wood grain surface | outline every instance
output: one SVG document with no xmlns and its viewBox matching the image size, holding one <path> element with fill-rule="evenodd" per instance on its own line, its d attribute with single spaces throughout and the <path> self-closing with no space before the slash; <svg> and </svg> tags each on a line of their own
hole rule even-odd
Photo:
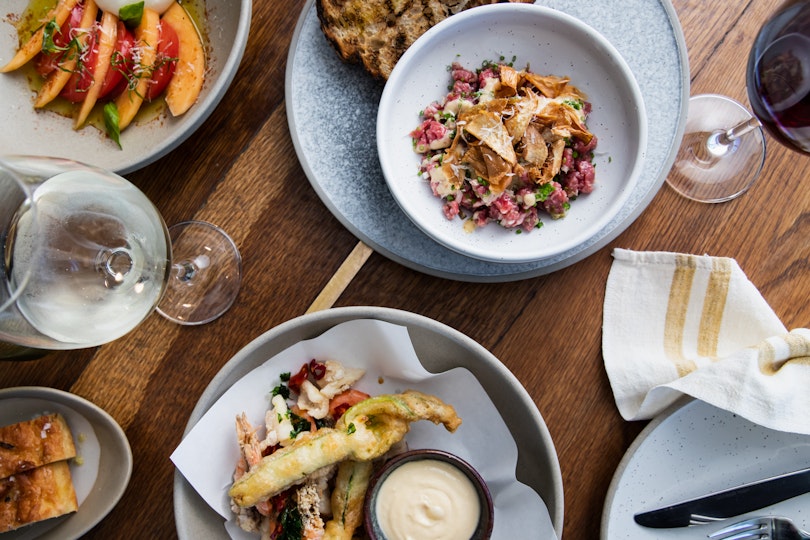
<svg viewBox="0 0 810 540">
<path fill-rule="evenodd" d="M 134 471 L 128 490 L 113 512 L 86 536 L 91 539 L 177 537 L 172 506 L 173 467 L 168 457 L 180 440 L 189 415 L 208 382 L 237 351 L 263 332 L 310 310 L 334 306 L 371 305 L 393 307 L 431 317 L 470 336 L 496 355 L 525 385 L 547 423 L 560 457 L 565 493 L 564 539 L 596 539 L 608 486 L 622 456 L 645 423 L 623 421 L 615 406 L 601 357 L 602 300 L 613 247 L 734 257 L 789 329 L 810 324 L 810 262 L 810 159 L 781 147 L 770 136 L 763 174 L 747 195 L 722 205 L 706 205 L 683 199 L 665 185 L 638 219 L 609 245 L 579 263 L 547 276 L 509 283 L 475 284 L 432 277 L 409 269 L 367 249 L 334 218 L 310 186 L 296 156 L 288 129 L 283 82 L 289 46 L 304 0 L 254 1 L 250 37 L 239 71 L 219 107 L 195 134 L 169 155 L 128 177 L 155 202 L 169 224 L 193 218 L 215 222 L 230 232 L 243 254 L 243 285 L 237 303 L 220 319 L 199 327 L 180 327 L 153 314 L 142 326 L 118 341 L 95 349 L 51 354 L 36 361 L 0 363 L 0 387 L 47 386 L 74 392 L 107 410 L 124 427 L 134 454 Z M 760 25 L 775 8 L 776 1 L 730 0 L 718 9 L 701 0 L 673 0 L 688 45 L 692 93 L 721 92 L 747 104 L 744 69 L 749 47 Z"/>
</svg>

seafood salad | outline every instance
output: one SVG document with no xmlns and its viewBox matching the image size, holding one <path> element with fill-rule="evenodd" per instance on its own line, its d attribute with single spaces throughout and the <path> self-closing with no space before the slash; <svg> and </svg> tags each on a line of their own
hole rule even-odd
<svg viewBox="0 0 810 540">
<path fill-rule="evenodd" d="M 583 93 L 570 84 L 570 78 L 551 75 L 540 76 L 526 69 L 518 72 L 510 63 L 486 61 L 480 69 L 470 70 L 457 63 L 450 65 L 451 88 L 442 101 L 429 104 L 420 114 L 422 122 L 410 133 L 414 150 L 422 156 L 419 174 L 428 179 L 433 194 L 443 200 L 443 213 L 447 219 L 468 218 L 464 225 L 468 233 L 493 221 L 508 229 L 527 232 L 542 225 L 541 214 L 557 219 L 565 216 L 572 201 L 580 195 L 593 192 L 595 179 L 593 157 L 598 138 L 587 129 L 586 121 L 592 107 Z"/>
<path fill-rule="evenodd" d="M 236 434 L 241 453 L 229 494 L 238 525 L 244 530 L 260 534 L 262 539 L 284 540 L 315 539 L 351 539 L 362 527 L 363 499 L 376 464 L 401 448 L 411 422 L 428 419 L 452 432 L 462 423 L 454 409 L 436 397 L 412 390 L 397 394 L 371 396 L 352 387 L 364 374 L 364 370 L 345 366 L 337 361 L 328 360 L 323 362 L 314 359 L 302 365 L 297 374 L 282 374 L 280 383 L 272 390 L 263 428 L 254 428 L 243 413 L 236 417 Z"/>
</svg>

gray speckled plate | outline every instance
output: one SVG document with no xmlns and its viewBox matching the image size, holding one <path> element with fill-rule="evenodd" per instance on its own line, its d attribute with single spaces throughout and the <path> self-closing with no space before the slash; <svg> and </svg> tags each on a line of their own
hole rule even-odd
<svg viewBox="0 0 810 540">
<path fill-rule="evenodd" d="M 186 435 L 207 411 L 234 383 L 278 353 L 303 340 L 311 339 L 344 322 L 361 319 L 375 319 L 407 327 L 416 355 L 426 370 L 432 373 L 441 373 L 456 367 L 465 367 L 478 379 L 504 420 L 516 443 L 518 454 L 516 477 L 538 493 L 546 505 L 557 537 L 562 538 L 564 497 L 561 472 L 555 447 L 547 427 L 531 396 L 509 370 L 485 348 L 467 336 L 439 322 L 410 312 L 378 307 L 354 306 L 328 309 L 298 317 L 273 328 L 246 346 L 229 361 L 211 381 L 192 412 L 186 428 Z M 228 538 L 222 517 L 205 502 L 177 469 L 174 482 L 174 510 L 178 535 L 181 540 L 220 540 Z"/>
<path fill-rule="evenodd" d="M 689 400 L 678 404 L 652 421 L 632 444 L 619 466 L 609 489 L 603 514 L 601 540 L 654 540 L 703 538 L 731 523 L 756 515 L 782 515 L 791 518 L 801 528 L 810 529 L 810 493 L 715 524 L 673 529 L 650 529 L 639 526 L 633 520 L 634 514 L 727 488 L 807 467 L 810 462 L 810 437 L 767 429 L 731 413 L 696 400 Z"/>
<path fill-rule="evenodd" d="M 577 17 L 604 35 L 628 62 L 641 88 L 648 116 L 648 147 L 640 181 L 624 210 L 589 240 L 557 256 L 530 263 L 495 263 L 471 258 L 457 253 L 435 242 L 417 228 L 400 209 L 387 188 L 377 157 L 375 135 L 377 107 L 383 87 L 383 82 L 372 80 L 360 67 L 343 64 L 320 30 L 313 0 L 304 7 L 291 43 L 286 74 L 286 96 L 289 125 L 298 157 L 311 184 L 329 210 L 357 237 L 380 253 L 401 264 L 432 275 L 465 281 L 509 281 L 542 275 L 570 265 L 597 251 L 625 230 L 645 209 L 665 180 L 682 137 L 689 93 L 689 68 L 684 38 L 673 7 L 668 0 L 635 0 L 619 5 L 609 0 L 580 1 L 566 0 L 543 0 L 537 2 Z"/>
<path fill-rule="evenodd" d="M 72 119 L 53 112 L 33 109 L 33 94 L 29 87 L 24 69 L 0 76 L 0 102 L 2 106 L 2 120 L 0 124 L 0 154 L 39 155 L 68 158 L 123 174 L 142 168 L 170 152 L 190 136 L 211 114 L 227 90 L 239 66 L 247 41 L 252 11 L 252 0 L 205 0 L 208 28 L 217 30 L 208 32 L 206 80 L 197 103 L 185 114 L 176 118 L 164 111 L 159 118 L 149 117 L 139 124 L 131 126 L 121 134 L 122 150 L 100 130 L 90 125 L 75 132 Z M 12 57 L 18 45 L 18 35 L 11 18 L 22 13 L 28 4 L 28 0 L 3 0 L 3 11 L 0 15 L 0 65 L 5 65 Z"/>
</svg>

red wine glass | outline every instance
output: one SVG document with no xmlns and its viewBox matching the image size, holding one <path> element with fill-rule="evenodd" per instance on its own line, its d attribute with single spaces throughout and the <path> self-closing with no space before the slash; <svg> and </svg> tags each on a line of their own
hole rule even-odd
<svg viewBox="0 0 810 540">
<path fill-rule="evenodd" d="M 753 114 L 739 103 L 725 96 L 714 94 L 697 95 L 690 99 L 683 142 L 666 182 L 681 195 L 700 202 L 717 203 L 731 200 L 745 193 L 759 176 L 765 157 L 765 142 L 763 127 L 779 142 L 801 153 L 810 154 L 810 0 L 788 1 L 764 24 L 755 40 L 750 53 L 747 68 L 747 88 Z"/>
</svg>

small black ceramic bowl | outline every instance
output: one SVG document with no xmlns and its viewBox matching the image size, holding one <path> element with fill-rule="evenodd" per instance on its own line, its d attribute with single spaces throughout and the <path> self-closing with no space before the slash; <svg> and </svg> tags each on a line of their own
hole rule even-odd
<svg viewBox="0 0 810 540">
<path fill-rule="evenodd" d="M 430 449 L 419 449 L 404 452 L 393 457 L 386 462 L 382 466 L 372 477 L 366 495 L 364 503 L 364 515 L 366 535 L 372 540 L 389 540 L 384 531 L 383 519 L 377 513 L 381 490 L 394 472 L 401 467 L 409 463 L 422 460 L 433 460 L 449 464 L 470 481 L 477 497 L 480 510 L 478 521 L 469 540 L 488 540 L 492 534 L 494 518 L 494 509 L 491 494 L 485 482 L 479 473 L 468 463 L 457 456 L 442 450 Z M 458 521 L 458 516 L 449 516 L 448 522 L 454 522 Z M 413 497 L 405 497 L 409 499 L 416 499 L 417 494 L 413 492 Z"/>
</svg>

